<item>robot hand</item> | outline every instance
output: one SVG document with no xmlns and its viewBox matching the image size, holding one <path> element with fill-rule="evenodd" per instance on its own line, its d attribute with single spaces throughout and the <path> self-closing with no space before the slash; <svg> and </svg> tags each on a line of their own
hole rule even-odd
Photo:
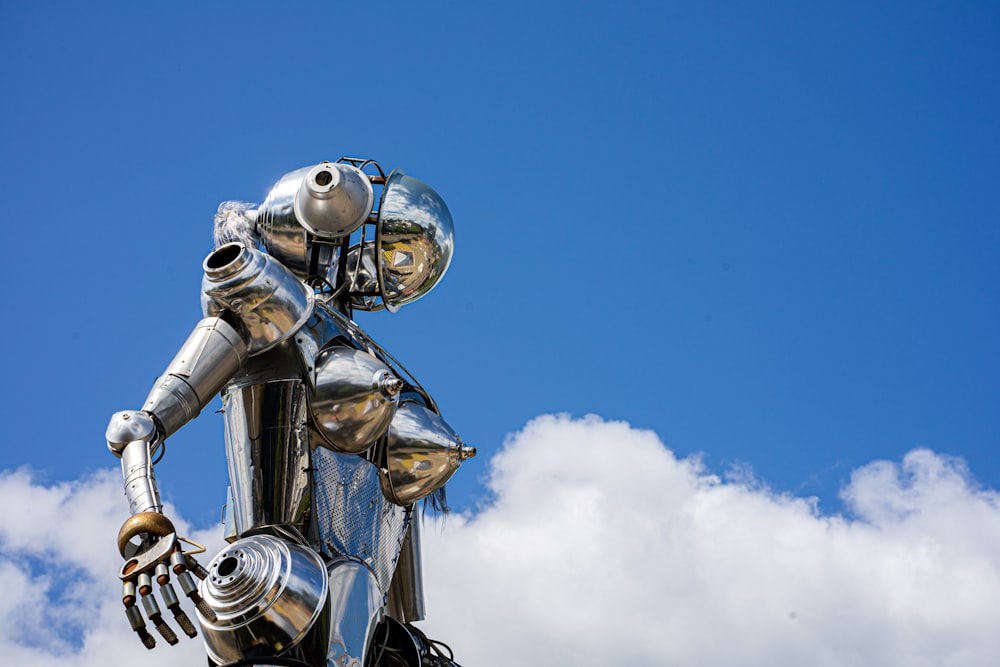
<svg viewBox="0 0 1000 667">
<path fill-rule="evenodd" d="M 168 643 L 175 644 L 178 640 L 176 634 L 164 620 L 152 591 L 153 578 L 159 583 L 161 596 L 185 633 L 192 637 L 197 633 L 191 621 L 180 607 L 178 598 L 169 580 L 170 565 L 174 569 L 184 591 L 196 604 L 201 600 L 188 569 L 198 574 L 205 571 L 192 559 L 181 551 L 173 524 L 160 512 L 162 508 L 153 471 L 152 455 L 162 441 L 154 419 L 148 412 L 126 411 L 113 415 L 106 434 L 109 450 L 121 459 L 126 494 L 133 514 L 121 527 L 118 537 L 118 549 L 126 561 L 118 574 L 123 582 L 123 601 L 130 624 L 147 648 L 153 649 L 156 642 L 146 629 L 142 615 L 136 604 L 138 595 L 147 616 Z"/>
<path fill-rule="evenodd" d="M 149 511 L 135 514 L 122 525 L 118 537 L 119 552 L 126 561 L 118 574 L 123 583 L 123 601 L 130 624 L 146 647 L 151 650 L 155 645 L 155 640 L 146 629 L 142 614 L 137 605 L 137 596 L 150 621 L 165 640 L 172 645 L 178 642 L 177 635 L 164 619 L 152 590 L 154 577 L 159 586 L 161 598 L 183 631 L 191 638 L 198 634 L 190 619 L 180 606 L 180 601 L 170 581 L 170 570 L 175 573 L 183 591 L 207 620 L 214 622 L 217 616 L 200 596 L 191 572 L 203 580 L 207 573 L 191 554 L 205 551 L 203 547 L 178 536 L 170 520 L 161 513 Z M 192 552 L 184 552 L 179 542 L 185 542 L 198 548 Z M 133 538 L 141 538 L 140 542 L 133 542 Z"/>
</svg>

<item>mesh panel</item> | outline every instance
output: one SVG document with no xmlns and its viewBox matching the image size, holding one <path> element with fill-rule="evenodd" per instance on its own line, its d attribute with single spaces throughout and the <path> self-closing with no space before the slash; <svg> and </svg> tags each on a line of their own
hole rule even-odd
<svg viewBox="0 0 1000 667">
<path fill-rule="evenodd" d="M 384 595 L 389 587 L 405 534 L 409 516 L 407 509 L 388 502 L 381 491 L 376 468 L 369 462 L 355 455 L 340 454 L 323 448 L 317 448 L 312 453 L 315 472 L 314 479 L 316 518 L 323 553 L 329 556 L 346 555 L 366 562 L 375 574 L 379 587 Z"/>
</svg>

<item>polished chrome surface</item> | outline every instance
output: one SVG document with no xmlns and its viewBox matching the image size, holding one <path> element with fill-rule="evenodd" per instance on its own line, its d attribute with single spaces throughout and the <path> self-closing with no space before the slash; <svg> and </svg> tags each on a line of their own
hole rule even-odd
<svg viewBox="0 0 1000 667">
<path fill-rule="evenodd" d="M 386 611 L 407 622 L 424 617 L 418 524 L 412 520 L 413 503 L 440 489 L 463 460 L 474 454 L 442 419 L 432 398 L 403 366 L 350 319 L 352 309 L 395 310 L 422 297 L 434 287 L 450 265 L 454 241 L 451 215 L 440 196 L 425 184 L 396 170 L 387 179 L 381 167 L 368 160 L 346 158 L 285 174 L 259 206 L 238 202 L 223 203 L 215 220 L 215 250 L 203 262 L 202 305 L 205 316 L 148 395 L 143 411 L 116 414 L 107 432 L 108 446 L 121 460 L 127 495 L 133 513 L 161 508 L 152 465 L 164 439 L 198 414 L 222 387 L 227 459 L 231 489 L 227 499 L 227 539 L 233 542 L 206 571 L 178 547 L 184 539 L 143 515 L 126 524 L 126 556 L 121 572 L 126 615 L 145 646 L 153 647 L 141 610 L 169 642 L 171 633 L 152 594 L 152 576 L 161 585 L 160 597 L 182 625 L 178 596 L 166 581 L 170 564 L 182 589 L 198 609 L 209 654 L 217 662 L 278 655 L 317 665 L 361 665 L 372 658 L 373 630 Z M 401 645 L 416 650 L 417 662 L 428 655 L 426 639 L 414 628 L 396 623 Z M 377 216 L 372 216 L 373 184 L 383 187 Z M 206 577 L 201 598 L 193 576 Z"/>
<path fill-rule="evenodd" d="M 297 215 L 297 210 L 302 210 L 304 216 L 313 215 L 313 209 L 317 209 L 316 215 L 322 214 L 323 205 L 310 206 L 300 201 L 308 195 L 299 196 L 303 188 L 309 189 L 307 182 L 310 173 L 324 171 L 324 164 L 302 168 L 284 175 L 273 187 L 255 214 L 255 229 L 268 253 L 274 257 L 300 278 L 306 278 L 310 276 L 327 277 L 335 267 L 338 255 L 336 247 L 322 242 L 316 243 L 308 227 L 312 227 L 318 232 L 324 232 L 324 225 L 321 219 L 314 223 L 307 222 L 306 227 Z M 372 187 L 365 177 L 366 183 L 350 185 L 349 190 L 360 198 Z M 315 235 L 329 240 L 333 235 L 328 233 Z M 359 203 L 355 207 L 362 208 L 365 204 Z M 372 206 L 368 203 L 367 217 Z M 351 169 L 348 165 L 335 165 Z"/>
<path fill-rule="evenodd" d="M 454 243 L 454 230 L 451 215 L 442 198 L 426 184 L 405 174 L 399 169 L 391 173 L 386 182 L 378 215 L 377 252 L 380 261 L 379 270 L 383 301 L 388 310 L 395 310 L 422 297 L 432 289 L 445 273 L 451 261 Z"/>
<path fill-rule="evenodd" d="M 329 303 L 316 299 L 313 314 L 295 336 L 294 341 L 299 350 L 302 361 L 309 373 L 313 372 L 315 360 L 318 356 L 320 350 L 336 338 L 340 337 L 348 340 L 352 340 L 347 326 L 342 323 L 340 319 L 349 322 L 344 316 L 331 307 Z"/>
<path fill-rule="evenodd" d="M 150 442 L 143 440 L 137 440 L 128 444 L 124 449 L 121 455 L 121 462 L 126 496 L 129 502 L 129 509 L 131 514 L 150 511 L 157 512 L 163 510 L 153 470 Z"/>
<path fill-rule="evenodd" d="M 225 419 L 226 451 L 232 497 L 231 511 L 237 535 L 256 527 L 275 524 L 304 525 L 309 505 L 309 447 L 306 429 L 306 390 L 302 380 L 285 380 L 240 386 L 228 386 L 223 395 L 223 408 Z"/>
<path fill-rule="evenodd" d="M 424 389 L 416 378 L 392 355 L 358 326 L 355 322 L 322 301 L 317 300 L 313 315 L 300 332 L 309 336 L 295 336 L 297 344 L 303 352 L 311 343 L 299 344 L 299 339 L 311 337 L 317 341 L 324 340 L 328 341 L 339 336 L 349 341 L 351 346 L 365 351 L 374 356 L 391 368 L 394 374 L 404 380 L 407 385 L 401 394 L 401 402 L 408 395 L 417 394 L 424 404 L 430 406 L 433 411 L 437 411 L 437 406 L 433 399 Z M 311 368 L 311 364 L 306 360 L 306 366 Z"/>
<path fill-rule="evenodd" d="M 388 502 L 381 491 L 377 470 L 374 465 L 355 455 L 342 454 L 319 447 L 313 451 L 315 519 L 323 553 L 331 558 L 348 557 L 364 562 L 374 573 L 380 589 L 383 593 L 388 590 L 410 518 L 410 510 Z"/>
<path fill-rule="evenodd" d="M 341 338 L 355 348 L 367 352 L 387 365 L 391 367 L 381 349 L 355 322 L 326 303 L 317 301 L 313 316 L 307 322 L 296 338 L 296 342 L 305 353 L 304 341 L 298 339 L 304 335 L 313 338 L 314 343 L 310 344 L 315 352 L 310 359 L 315 359 L 318 355 L 320 350 L 336 338 Z"/>
<path fill-rule="evenodd" d="M 284 175 L 272 188 L 258 210 L 256 220 L 256 230 L 268 252 L 299 277 L 303 278 L 307 276 L 310 245 L 308 241 L 308 233 L 295 217 L 294 208 L 296 195 L 311 167 L 305 167 Z"/>
<path fill-rule="evenodd" d="M 349 165 L 325 162 L 310 169 L 303 178 L 294 198 L 293 211 L 298 222 L 309 231 L 323 239 L 336 239 L 355 231 L 369 217 L 374 201 L 374 192 L 370 181 L 358 168 Z"/>
<path fill-rule="evenodd" d="M 205 272 L 202 284 L 202 307 L 207 316 L 218 315 L 225 311 L 231 312 L 242 323 L 250 354 L 258 354 L 275 346 L 292 334 L 308 319 L 313 307 L 313 291 L 273 258 L 255 249 L 233 243 L 225 245 L 214 251 L 205 260 L 203 266 Z"/>
<path fill-rule="evenodd" d="M 376 252 L 375 242 L 368 242 L 363 247 L 359 244 L 350 249 L 347 256 L 347 275 L 348 289 L 351 294 L 351 306 L 359 310 L 371 311 L 381 309 L 378 272 L 379 268 L 375 258 Z"/>
<path fill-rule="evenodd" d="M 475 455 L 475 449 L 464 446 L 462 440 L 441 417 L 424 406 L 414 402 L 405 402 L 400 405 L 389 429 L 388 441 L 387 470 L 381 471 L 381 478 L 386 495 L 394 502 L 405 505 L 421 500 L 443 486 L 457 469 L 462 461 Z"/>
<path fill-rule="evenodd" d="M 149 414 L 138 411 L 121 411 L 113 415 L 106 430 L 106 440 L 110 451 L 120 459 L 123 451 L 129 443 L 140 440 L 151 442 L 156 439 L 157 431 L 155 423 Z"/>
<path fill-rule="evenodd" d="M 199 592 L 216 616 L 214 622 L 199 613 L 206 649 L 211 659 L 217 662 L 236 661 L 251 652 L 256 655 L 277 655 L 287 650 L 302 638 L 314 623 L 327 603 L 329 593 L 326 567 L 317 553 L 303 546 L 268 535 L 255 535 L 237 541 L 215 556 L 207 568 L 209 575 L 199 586 Z"/>
<path fill-rule="evenodd" d="M 310 411 L 318 431 L 332 448 L 349 453 L 359 453 L 368 449 L 374 441 L 385 433 L 394 414 L 402 381 L 395 377 L 387 366 L 366 352 L 342 346 L 333 346 L 323 350 L 316 359 L 314 378 L 310 388 Z"/>
<path fill-rule="evenodd" d="M 361 667 L 373 634 L 382 614 L 382 594 L 372 573 L 366 566 L 358 562 L 345 560 L 332 563 L 329 567 L 329 589 L 330 593 L 328 646 L 326 661 L 327 667 Z"/>
<path fill-rule="evenodd" d="M 425 616 L 422 569 L 421 544 L 420 536 L 421 524 L 420 520 L 410 520 L 407 532 L 387 596 L 387 613 L 398 620 L 407 623 L 423 620 Z"/>
<path fill-rule="evenodd" d="M 226 494 L 226 503 L 223 508 L 222 515 L 223 533 L 223 537 L 226 542 L 231 543 L 238 539 L 238 533 L 236 526 L 234 515 L 234 509 L 235 503 L 232 490 L 232 486 L 228 484 Z"/>
<path fill-rule="evenodd" d="M 157 418 L 163 431 L 162 436 L 167 438 L 189 421 L 195 418 L 248 358 L 248 347 L 235 329 L 219 317 L 209 317 L 200 321 L 166 370 L 160 377 L 147 397 L 143 409 Z"/>
</svg>

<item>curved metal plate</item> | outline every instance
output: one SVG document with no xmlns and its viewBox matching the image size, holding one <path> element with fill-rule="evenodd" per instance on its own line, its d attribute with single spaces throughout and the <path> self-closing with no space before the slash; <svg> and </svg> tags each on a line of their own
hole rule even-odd
<svg viewBox="0 0 1000 667">
<path fill-rule="evenodd" d="M 429 186 L 397 169 L 392 172 L 386 182 L 379 211 L 376 243 L 379 261 L 380 288 L 386 308 L 393 311 L 426 295 L 442 278 L 451 261 L 454 243 L 454 227 L 451 215 L 442 198 Z"/>
</svg>

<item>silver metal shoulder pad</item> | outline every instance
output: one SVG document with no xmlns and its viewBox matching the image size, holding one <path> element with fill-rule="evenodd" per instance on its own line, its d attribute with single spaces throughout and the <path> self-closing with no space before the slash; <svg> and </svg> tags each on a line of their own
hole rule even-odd
<svg viewBox="0 0 1000 667">
<path fill-rule="evenodd" d="M 206 316 L 218 315 L 227 310 L 242 323 L 251 356 L 264 352 L 276 346 L 293 334 L 306 322 L 313 310 L 314 295 L 312 290 L 275 259 L 257 250 L 238 243 L 229 243 L 212 252 L 205 260 L 203 266 L 205 272 L 202 284 L 202 307 Z"/>
</svg>

